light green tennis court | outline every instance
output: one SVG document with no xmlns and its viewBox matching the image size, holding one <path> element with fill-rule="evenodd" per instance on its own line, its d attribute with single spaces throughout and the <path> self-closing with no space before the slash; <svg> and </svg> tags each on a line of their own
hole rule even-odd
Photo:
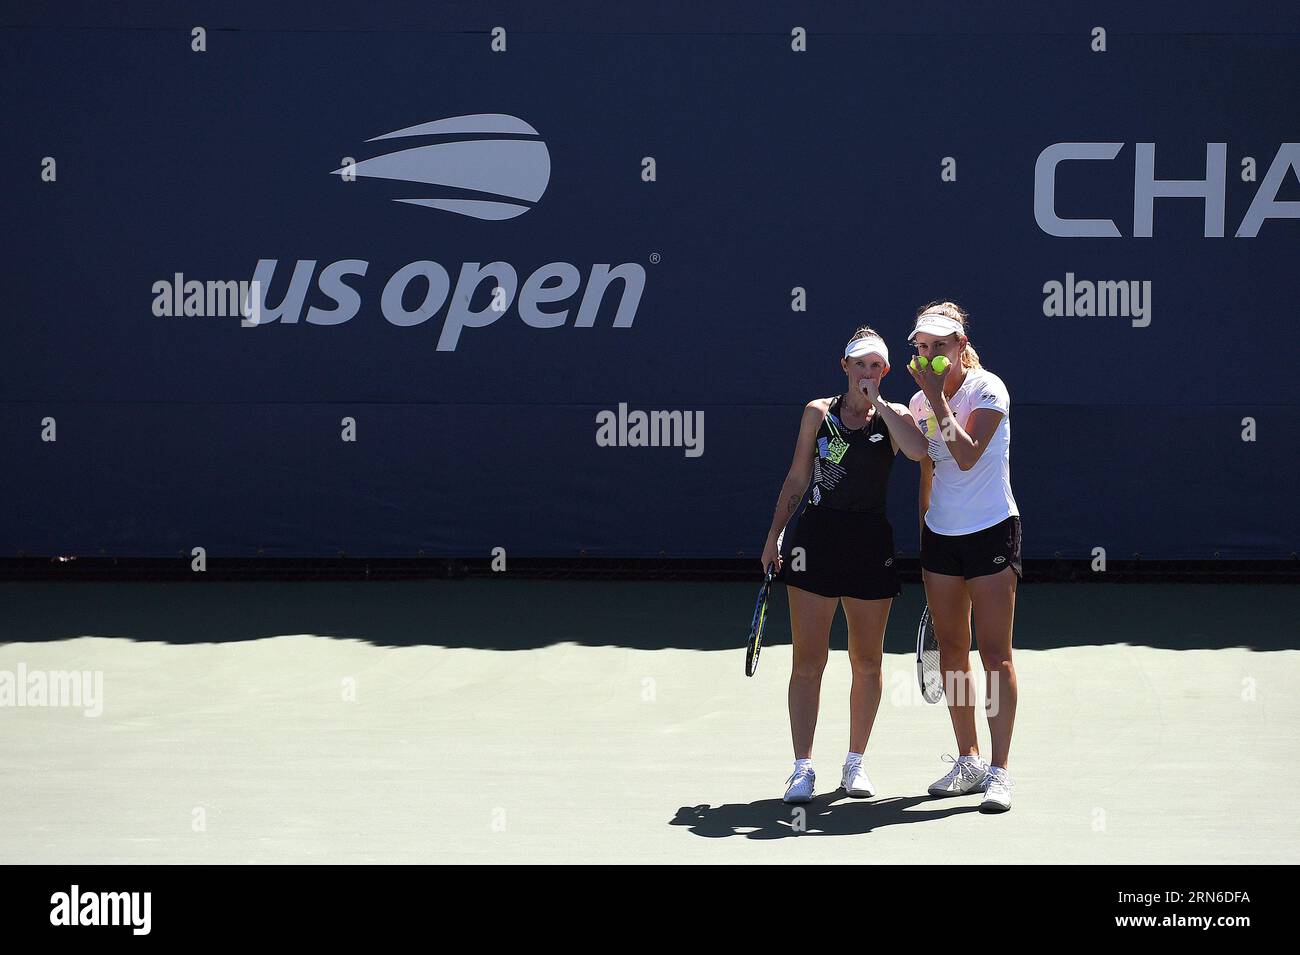
<svg viewBox="0 0 1300 955">
<path fill-rule="evenodd" d="M 1018 787 L 1012 813 L 981 816 L 975 797 L 933 801 L 924 794 L 953 745 L 946 712 L 919 699 L 910 650 L 921 587 L 909 584 L 894 608 L 886 644 L 884 697 L 866 761 L 879 795 L 852 801 L 833 793 L 847 740 L 848 672 L 842 619 L 836 623 L 815 752 L 819 794 L 801 817 L 779 801 L 791 759 L 784 699 L 791 658 L 784 596 L 775 599 L 768 642 L 756 678 L 744 677 L 742 648 L 755 587 L 748 583 L 464 580 L 414 583 L 1 584 L 7 613 L 0 675 L 100 673 L 103 698 L 79 705 L 1 706 L 0 860 L 7 863 L 348 862 L 852 862 L 1300 862 L 1300 828 L 1286 794 L 1300 789 L 1300 766 L 1289 756 L 1300 721 L 1300 646 L 1294 589 L 1285 586 L 1033 584 L 1021 588 L 1016 639 L 1021 695 L 1011 766 Z"/>
</svg>

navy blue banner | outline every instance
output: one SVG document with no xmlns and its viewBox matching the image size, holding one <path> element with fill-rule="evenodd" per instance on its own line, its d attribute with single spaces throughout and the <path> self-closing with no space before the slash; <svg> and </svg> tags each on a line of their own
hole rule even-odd
<svg viewBox="0 0 1300 955">
<path fill-rule="evenodd" d="M 1300 244 L 1300 12 L 1205 4 L 1135 10 L 1113 3 L 1053 16 L 1032 5 L 942 16 L 937 5 L 807 15 L 782 4 L 669 5 L 646 11 L 528 5 L 327 9 L 298 3 L 261 7 L 9 8 L 0 22 L 6 287 L 0 368 L 0 441 L 7 478 L 0 553 L 235 556 L 452 554 L 758 556 L 793 448 L 803 403 L 844 390 L 838 357 L 856 325 L 872 324 L 895 354 L 885 397 L 909 400 L 906 335 L 918 305 L 949 297 L 971 312 L 970 341 L 1011 392 L 1013 488 L 1023 516 L 1025 556 L 1192 558 L 1284 558 L 1296 551 L 1300 501 L 1284 490 L 1300 438 L 1291 354 Z M 904 552 L 917 552 L 916 465 L 899 457 L 889 513 Z M 636 446 L 635 413 L 643 412 L 657 446 Z"/>
</svg>

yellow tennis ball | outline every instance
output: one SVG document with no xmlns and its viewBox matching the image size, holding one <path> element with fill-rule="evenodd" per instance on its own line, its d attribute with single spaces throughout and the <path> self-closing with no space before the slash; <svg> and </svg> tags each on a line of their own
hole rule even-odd
<svg viewBox="0 0 1300 955">
<path fill-rule="evenodd" d="M 931 370 L 936 374 L 943 374 L 950 364 L 948 359 L 944 356 L 940 355 L 933 360 L 930 364 Z"/>
<path fill-rule="evenodd" d="M 917 355 L 912 359 L 911 367 L 915 370 L 924 370 L 928 365 L 928 359 L 924 356 Z"/>
</svg>

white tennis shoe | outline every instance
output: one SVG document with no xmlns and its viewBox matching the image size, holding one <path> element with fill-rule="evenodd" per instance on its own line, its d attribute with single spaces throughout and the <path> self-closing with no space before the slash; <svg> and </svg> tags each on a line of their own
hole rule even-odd
<svg viewBox="0 0 1300 955">
<path fill-rule="evenodd" d="M 952 763 L 951 769 L 940 779 L 928 787 L 929 794 L 933 796 L 944 796 L 961 795 L 984 791 L 989 769 L 988 763 L 978 755 L 963 755 L 955 760 L 946 754 L 941 758 Z"/>
<path fill-rule="evenodd" d="M 1001 767 L 990 766 L 988 771 L 987 784 L 984 797 L 979 807 L 981 813 L 998 813 L 1008 811 L 1011 807 L 1011 802 L 1014 784 L 1007 770 Z"/>
<path fill-rule="evenodd" d="M 797 768 L 787 781 L 788 786 L 783 801 L 787 803 L 807 803 L 813 799 L 815 786 L 815 773 L 811 767 Z"/>
<path fill-rule="evenodd" d="M 862 764 L 862 760 L 849 758 L 845 764 L 842 771 L 841 785 L 849 797 L 865 798 L 875 796 L 874 788 Z"/>
</svg>

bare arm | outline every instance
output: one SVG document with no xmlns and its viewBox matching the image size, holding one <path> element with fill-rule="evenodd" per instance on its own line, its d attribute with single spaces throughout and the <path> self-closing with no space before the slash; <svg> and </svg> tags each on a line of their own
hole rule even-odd
<svg viewBox="0 0 1300 955">
<path fill-rule="evenodd" d="M 927 455 L 928 441 L 918 429 L 910 411 L 906 406 L 889 403 L 882 398 L 879 392 L 879 379 L 867 378 L 861 384 L 863 394 L 870 402 L 885 423 L 890 433 L 892 447 L 895 453 L 901 449 L 906 457 L 917 462 Z"/>
<path fill-rule="evenodd" d="M 951 373 L 951 366 L 941 374 L 933 374 L 933 369 L 919 370 L 909 365 L 908 370 L 914 380 L 921 388 L 937 420 L 939 433 L 960 470 L 967 471 L 974 467 L 987 447 L 1005 412 L 992 407 L 982 407 L 970 412 L 964 429 L 956 419 L 943 388 L 946 377 Z"/>
<path fill-rule="evenodd" d="M 965 430 L 959 425 L 945 397 L 942 398 L 942 410 L 936 409 L 939 420 L 939 431 L 960 470 L 969 471 L 979 460 L 1004 416 L 1002 412 L 991 408 L 980 408 L 970 413 Z"/>
<path fill-rule="evenodd" d="M 824 417 L 824 409 L 816 401 L 808 403 L 804 411 L 791 465 L 782 487 L 774 512 L 766 543 L 764 565 L 777 549 L 776 543 L 782 531 L 798 507 L 811 477 L 812 463 L 817 433 Z"/>
<path fill-rule="evenodd" d="M 909 410 L 903 405 L 891 404 L 878 397 L 873 403 L 889 431 L 895 450 L 901 450 L 908 459 L 918 461 L 928 457 L 928 442 L 917 426 Z"/>
</svg>

